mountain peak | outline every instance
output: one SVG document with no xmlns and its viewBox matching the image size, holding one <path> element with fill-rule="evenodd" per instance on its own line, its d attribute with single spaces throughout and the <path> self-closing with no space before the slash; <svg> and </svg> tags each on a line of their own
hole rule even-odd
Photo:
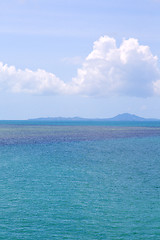
<svg viewBox="0 0 160 240">
<path fill-rule="evenodd" d="M 145 119 L 141 117 L 137 116 L 133 114 L 125 113 L 121 114 L 119 114 L 116 116 L 112 118 L 112 120 L 117 121 L 144 121 Z"/>
</svg>

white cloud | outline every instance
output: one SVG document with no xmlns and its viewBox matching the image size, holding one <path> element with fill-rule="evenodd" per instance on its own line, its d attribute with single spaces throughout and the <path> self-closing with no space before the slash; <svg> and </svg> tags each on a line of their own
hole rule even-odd
<svg viewBox="0 0 160 240">
<path fill-rule="evenodd" d="M 137 39 L 131 38 L 127 40 L 123 40 L 121 45 L 117 48 L 115 39 L 105 36 L 98 39 L 93 46 L 93 50 L 87 57 L 83 63 L 81 68 L 77 69 L 77 75 L 70 83 L 66 83 L 51 73 L 49 73 L 44 70 L 39 69 L 35 72 L 28 69 L 23 70 L 17 69 L 13 66 L 4 65 L 0 62 L 0 90 L 4 91 L 23 92 L 33 94 L 78 94 L 88 96 L 102 96 L 104 97 L 116 95 L 123 95 L 141 97 L 148 97 L 156 94 L 160 95 L 160 70 L 158 66 L 158 58 L 151 53 L 150 48 L 139 44 Z"/>
<path fill-rule="evenodd" d="M 53 74 L 49 73 L 44 70 L 39 69 L 35 72 L 28 69 L 22 70 L 18 69 L 18 70 L 13 66 L 9 66 L 5 65 L 4 66 L 2 62 L 0 62 L 0 90 L 8 90 L 14 92 L 24 92 L 34 94 L 56 94 L 65 93 L 65 92 L 67 88 L 65 83 L 58 78 Z"/>
<path fill-rule="evenodd" d="M 160 86 L 158 79 L 160 79 L 160 71 L 158 65 L 157 57 L 153 56 L 148 46 L 139 45 L 138 40 L 132 38 L 127 40 L 123 40 L 122 44 L 118 48 L 116 45 L 115 39 L 104 36 L 94 43 L 93 50 L 88 56 L 83 64 L 82 68 L 78 69 L 77 77 L 73 79 L 73 84 L 78 94 L 79 93 L 89 95 L 107 96 L 114 95 L 125 95 L 132 96 L 145 97 L 153 95 L 156 90 L 159 92 L 156 88 L 157 84 Z"/>
</svg>

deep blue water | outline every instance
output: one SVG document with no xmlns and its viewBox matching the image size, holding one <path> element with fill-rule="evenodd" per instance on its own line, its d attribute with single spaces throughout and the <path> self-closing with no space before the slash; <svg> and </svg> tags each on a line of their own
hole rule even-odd
<svg viewBox="0 0 160 240">
<path fill-rule="evenodd" d="M 9 239 L 19 240 L 24 239 L 30 240 L 35 239 L 41 240 L 52 239 L 59 240 L 63 239 L 88 240 L 160 240 L 160 129 L 157 123 L 149 123 L 148 127 L 143 125 L 136 125 L 135 123 L 116 125 L 102 125 L 94 124 L 72 126 L 70 125 L 57 126 L 45 123 L 41 125 L 36 126 L 32 124 L 11 124 L 4 122 L 0 127 L 0 239 L 8 240 Z"/>
<path fill-rule="evenodd" d="M 45 121 L 39 120 L 0 120 L 0 125 L 10 124 L 11 125 L 46 125 L 65 126 L 130 126 L 149 127 L 160 127 L 160 121 L 114 121 L 96 120 L 91 121 L 87 120 L 81 121 L 51 121 L 43 120 Z"/>
</svg>

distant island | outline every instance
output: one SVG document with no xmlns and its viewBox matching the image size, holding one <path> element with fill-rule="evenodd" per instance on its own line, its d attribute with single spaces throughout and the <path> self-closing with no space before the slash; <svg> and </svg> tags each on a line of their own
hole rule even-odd
<svg viewBox="0 0 160 240">
<path fill-rule="evenodd" d="M 73 117 L 55 117 L 39 118 L 29 119 L 27 120 L 38 121 L 58 121 L 56 122 L 63 121 L 159 121 L 159 119 L 145 118 L 140 117 L 133 114 L 125 113 L 121 114 L 118 114 L 117 116 L 110 118 L 89 118 Z"/>
</svg>

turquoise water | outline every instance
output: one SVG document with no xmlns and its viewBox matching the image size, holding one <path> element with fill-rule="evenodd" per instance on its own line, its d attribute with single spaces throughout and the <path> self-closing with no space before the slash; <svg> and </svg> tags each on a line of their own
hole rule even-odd
<svg viewBox="0 0 160 240">
<path fill-rule="evenodd" d="M 63 239 L 88 240 L 160 240 L 160 130 L 157 124 L 151 123 L 147 126 L 122 124 L 117 126 L 111 124 L 107 125 L 98 125 L 94 124 L 70 126 L 66 124 L 62 126 L 53 124 L 32 125 L 20 124 L 15 124 L 9 122 L 0 125 L 0 224 L 0 239 L 21 239 L 54 239 L 59 240 Z"/>
<path fill-rule="evenodd" d="M 52 121 L 32 120 L 0 120 L 0 125 L 22 125 L 43 125 L 62 126 L 125 126 L 129 126 L 148 127 L 160 127 L 160 121 L 114 121 L 96 120 L 91 121 L 87 120 L 81 121 Z"/>
</svg>

